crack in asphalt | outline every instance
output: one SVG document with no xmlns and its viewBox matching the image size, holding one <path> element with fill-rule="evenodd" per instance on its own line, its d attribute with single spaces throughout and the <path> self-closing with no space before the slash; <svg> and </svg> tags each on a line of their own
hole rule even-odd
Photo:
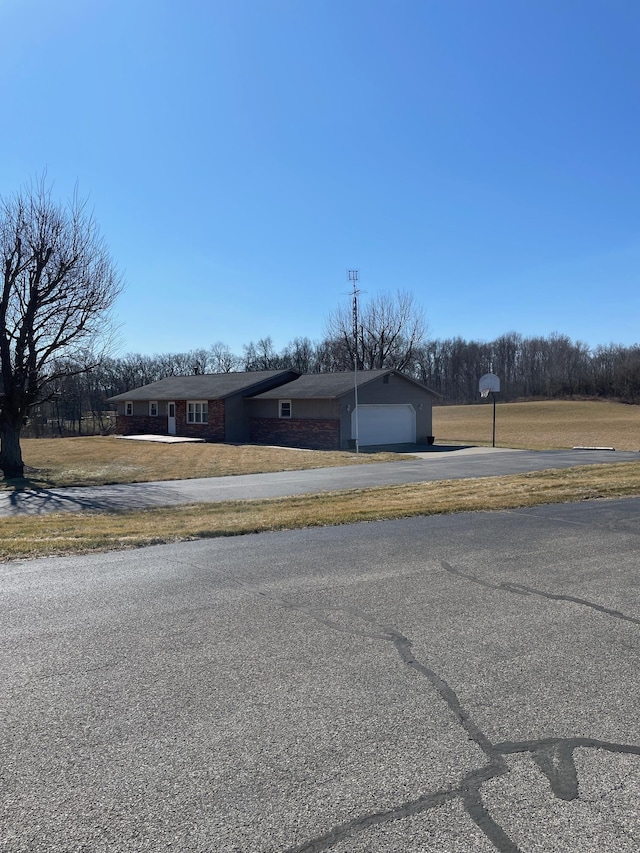
<svg viewBox="0 0 640 853">
<path fill-rule="evenodd" d="M 283 606 L 303 613 L 329 628 L 356 636 L 389 642 L 394 646 L 404 664 L 426 679 L 441 697 L 455 719 L 488 759 L 488 763 L 464 775 L 458 785 L 426 794 L 392 808 L 363 814 L 333 827 L 325 833 L 296 846 L 288 848 L 284 853 L 321 853 L 371 827 L 388 823 L 434 809 L 458 799 L 471 819 L 499 853 L 522 853 L 521 849 L 494 818 L 482 800 L 481 786 L 490 780 L 511 772 L 504 756 L 529 752 L 538 768 L 548 779 L 552 793 L 561 800 L 570 801 L 579 797 L 577 773 L 573 755 L 576 748 L 587 748 L 640 756 L 640 746 L 616 743 L 587 738 L 554 738 L 493 744 L 462 706 L 455 692 L 443 677 L 413 656 L 410 640 L 394 627 L 378 624 L 371 616 L 354 608 L 336 606 L 319 608 L 292 602 L 261 593 Z M 371 627 L 361 629 L 352 624 L 342 624 L 335 617 L 342 613 L 352 622 L 360 621 Z"/>
<path fill-rule="evenodd" d="M 584 737 L 556 738 L 518 742 L 504 742 L 494 745 L 503 755 L 530 752 L 534 761 L 548 779 L 555 796 L 566 801 L 572 801 L 579 797 L 578 779 L 573 753 L 577 748 L 587 748 L 603 750 L 614 753 L 640 755 L 640 746 L 622 744 Z"/>
<path fill-rule="evenodd" d="M 504 758 L 461 705 L 455 692 L 441 676 L 413 656 L 411 649 L 412 642 L 395 628 L 378 624 L 368 615 L 354 608 L 342 607 L 316 608 L 279 599 L 283 606 L 300 611 L 331 629 L 357 636 L 390 642 L 395 648 L 403 662 L 428 681 L 440 695 L 457 721 L 489 760 L 489 764 L 465 775 L 458 786 L 429 793 L 391 809 L 362 815 L 335 827 L 325 834 L 296 847 L 289 848 L 285 853 L 319 853 L 332 847 L 337 843 L 372 826 L 398 820 L 441 806 L 451 800 L 460 799 L 471 818 L 501 853 L 520 853 L 519 849 L 490 814 L 482 802 L 480 788 L 486 781 L 509 771 Z M 353 620 L 360 620 L 371 626 L 370 630 L 342 624 L 327 614 L 344 613 Z"/>
<path fill-rule="evenodd" d="M 445 561 L 441 561 L 441 565 L 448 573 L 489 589 L 523 595 L 533 595 L 553 601 L 565 601 L 589 608 L 608 616 L 640 626 L 640 618 L 626 615 L 620 611 L 609 608 L 579 597 L 565 594 L 552 593 L 522 584 L 507 582 L 494 583 L 481 578 L 473 574 L 465 572 L 452 566 Z"/>
</svg>

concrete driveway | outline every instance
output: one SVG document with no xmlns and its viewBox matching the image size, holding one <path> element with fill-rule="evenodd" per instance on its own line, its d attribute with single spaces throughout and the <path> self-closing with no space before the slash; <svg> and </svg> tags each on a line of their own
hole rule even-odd
<svg viewBox="0 0 640 853">
<path fill-rule="evenodd" d="M 0 494 L 0 516 L 4 516 L 64 511 L 134 509 L 202 502 L 274 497 L 448 479 L 497 476 L 553 468 L 564 468 L 578 465 L 640 460 L 640 453 L 578 450 L 546 451 L 531 451 L 485 448 L 438 448 L 409 455 L 404 461 L 356 466 L 261 474 L 96 487 L 26 490 Z"/>
<path fill-rule="evenodd" d="M 632 499 L 405 520 L 184 543 L 128 552 L 0 564 L 0 664 L 4 678 L 0 699 L 0 849 L 5 853 L 88 851 L 99 853 L 320 853 L 636 853 L 640 849 L 639 590 L 640 500 Z"/>
</svg>

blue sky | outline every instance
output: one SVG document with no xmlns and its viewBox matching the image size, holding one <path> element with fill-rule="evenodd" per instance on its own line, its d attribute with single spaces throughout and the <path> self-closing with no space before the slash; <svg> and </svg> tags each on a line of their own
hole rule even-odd
<svg viewBox="0 0 640 853">
<path fill-rule="evenodd" d="M 399 289 L 410 291 L 426 311 L 431 336 L 489 340 L 507 331 L 544 336 L 556 331 L 591 344 L 639 342 L 640 198 L 640 2 L 629 0 L 163 0 L 0 0 L 0 104 L 0 193 L 8 194 L 45 169 L 60 199 L 71 195 L 75 182 L 89 201 L 128 287 L 115 307 L 121 324 L 120 352 L 177 352 L 223 341 L 240 354 L 243 343 L 270 335 L 278 349 L 297 336 L 320 339 L 329 312 L 348 301 L 347 268 L 358 268 L 364 298 Z"/>
</svg>

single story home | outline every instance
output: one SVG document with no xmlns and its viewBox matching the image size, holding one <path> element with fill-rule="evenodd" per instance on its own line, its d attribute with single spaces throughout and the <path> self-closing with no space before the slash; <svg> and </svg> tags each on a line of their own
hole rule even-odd
<svg viewBox="0 0 640 853">
<path fill-rule="evenodd" d="M 357 372 L 301 374 L 291 370 L 171 377 L 110 398 L 117 408 L 116 432 L 123 435 L 163 433 L 237 443 L 247 442 L 321 449 L 345 449 L 353 447 L 357 436 L 359 446 L 433 442 L 432 403 L 438 395 L 422 383 L 392 368 Z"/>
<path fill-rule="evenodd" d="M 248 400 L 251 396 L 290 382 L 301 374 L 293 370 L 172 376 L 109 398 L 109 402 L 116 405 L 116 433 L 122 435 L 163 434 L 202 438 L 208 441 L 246 443 L 250 441 Z"/>
</svg>

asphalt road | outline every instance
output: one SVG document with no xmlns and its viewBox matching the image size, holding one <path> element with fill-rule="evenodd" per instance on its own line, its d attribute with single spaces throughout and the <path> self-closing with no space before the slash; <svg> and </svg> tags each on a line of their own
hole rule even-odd
<svg viewBox="0 0 640 853">
<path fill-rule="evenodd" d="M 422 518 L 184 543 L 116 553 L 0 564 L 3 688 L 0 694 L 0 849 L 5 853 L 188 851 L 203 853 L 490 853 L 572 853 L 636 853 L 640 847 L 640 587 L 639 583 L 640 499 L 626 499 L 502 512 Z"/>
<path fill-rule="evenodd" d="M 578 465 L 640 460 L 639 452 L 573 450 L 551 451 L 532 451 L 485 448 L 467 448 L 425 452 L 398 462 L 264 474 L 93 487 L 26 490 L 0 494 L 0 516 L 4 516 L 66 511 L 132 509 L 240 499 L 265 498 L 446 479 L 495 476 L 552 468 L 564 468 Z"/>
</svg>

